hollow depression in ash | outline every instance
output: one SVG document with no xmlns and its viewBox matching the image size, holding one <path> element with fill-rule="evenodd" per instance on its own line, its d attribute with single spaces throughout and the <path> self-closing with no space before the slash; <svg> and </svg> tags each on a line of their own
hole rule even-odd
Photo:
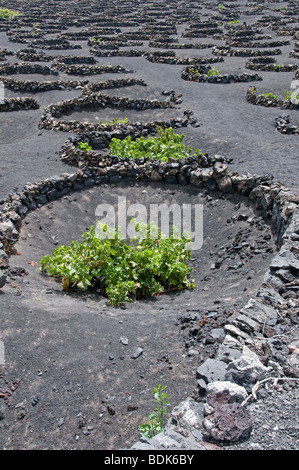
<svg viewBox="0 0 299 470">
<path fill-rule="evenodd" d="M 21 236 L 16 248 L 22 254 L 18 258 L 18 265 L 22 261 L 25 267 L 31 261 L 38 265 L 41 258 L 47 254 L 51 255 L 57 245 L 68 245 L 74 240 L 82 241 L 82 234 L 99 221 L 106 221 L 104 209 L 107 205 L 113 208 L 116 228 L 119 220 L 126 221 L 125 233 L 129 231 L 131 219 L 141 220 L 137 205 L 142 206 L 150 223 L 151 214 L 158 212 L 158 228 L 168 226 L 170 234 L 173 218 L 173 207 L 191 206 L 190 228 L 194 243 L 190 262 L 193 268 L 192 276 L 197 284 L 195 289 L 175 293 L 176 310 L 187 303 L 196 306 L 208 307 L 220 302 L 229 308 L 244 303 L 244 298 L 249 297 L 259 285 L 275 252 L 275 245 L 273 241 L 270 228 L 251 205 L 248 199 L 233 195 L 224 198 L 221 194 L 212 197 L 194 187 L 182 188 L 171 185 L 154 183 L 143 184 L 123 182 L 116 185 L 105 185 L 76 192 L 57 201 L 48 204 L 27 215 L 21 231 Z M 61 285 L 35 269 L 33 281 L 39 285 L 55 287 L 55 292 L 60 290 Z M 142 300 L 129 305 L 127 308 L 140 309 L 142 304 Z M 173 296 L 164 293 L 160 300 L 167 302 Z M 176 213 L 177 219 L 184 223 L 183 211 Z M 195 211 L 195 206 L 202 208 L 202 220 Z M 118 210 L 125 207 L 125 213 L 118 214 Z M 98 301 L 108 300 L 98 295 Z M 95 214 L 101 212 L 102 218 Z M 169 218 L 169 222 L 162 218 Z"/>
</svg>

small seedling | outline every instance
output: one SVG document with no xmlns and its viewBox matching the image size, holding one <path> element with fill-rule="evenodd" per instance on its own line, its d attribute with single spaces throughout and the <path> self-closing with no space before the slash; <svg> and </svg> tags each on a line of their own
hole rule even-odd
<svg viewBox="0 0 299 470">
<path fill-rule="evenodd" d="M 261 94 L 261 96 L 263 96 L 268 99 L 275 100 L 279 99 L 278 98 L 277 95 L 273 94 L 275 93 L 270 92 L 268 93 Z"/>
<path fill-rule="evenodd" d="M 103 120 L 98 121 L 100 122 L 98 123 L 102 125 L 105 124 L 124 124 L 128 122 L 128 118 L 126 116 L 124 119 L 114 118 L 111 120 L 105 123 Z"/>
<path fill-rule="evenodd" d="M 149 419 L 149 422 L 145 424 L 139 426 L 139 429 L 142 436 L 146 437 L 151 438 L 158 434 L 162 432 L 163 430 L 164 423 L 167 412 L 167 406 L 170 405 L 167 394 L 164 391 L 166 387 L 159 384 L 158 387 L 154 387 L 153 392 L 154 399 L 157 404 L 155 407 L 153 412 L 148 415 Z"/>
</svg>

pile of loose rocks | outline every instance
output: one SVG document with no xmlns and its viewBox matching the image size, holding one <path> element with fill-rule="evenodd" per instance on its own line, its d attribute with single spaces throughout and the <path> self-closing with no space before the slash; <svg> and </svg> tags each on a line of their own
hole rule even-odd
<svg viewBox="0 0 299 470">
<path fill-rule="evenodd" d="M 156 39 L 149 42 L 149 47 L 157 48 L 178 49 L 203 49 L 215 47 L 214 44 L 210 43 L 176 43 L 177 40 L 171 39 L 166 38 L 168 39 L 162 40 L 164 39 L 160 37 Z"/>
<path fill-rule="evenodd" d="M 122 79 L 119 79 L 115 80 L 111 79 L 105 81 L 97 82 L 93 82 L 88 84 L 88 89 L 94 92 L 106 89 L 111 89 L 116 88 L 127 87 L 137 85 L 143 86 L 147 86 L 146 82 L 144 80 L 135 78 L 126 78 Z"/>
<path fill-rule="evenodd" d="M 292 103 L 292 101 L 288 99 L 289 100 L 284 100 L 277 97 L 270 97 L 266 94 L 257 94 L 257 91 L 255 87 L 251 87 L 247 90 L 246 97 L 247 102 L 252 104 L 257 105 L 268 107 L 278 107 L 282 109 L 298 109 L 299 105 L 295 103 Z"/>
<path fill-rule="evenodd" d="M 239 39 L 229 39 L 231 40 L 227 40 L 227 45 L 231 46 L 232 47 L 237 47 L 256 48 L 260 49 L 267 48 L 276 48 L 281 47 L 286 45 L 290 45 L 290 40 L 276 41 L 263 42 L 257 41 L 252 41 L 244 42 Z"/>
<path fill-rule="evenodd" d="M 205 64 L 210 64 L 214 63 L 223 62 L 224 59 L 221 57 L 199 58 L 194 58 L 186 57 L 184 58 L 180 57 L 176 57 L 170 54 L 164 54 L 159 56 L 154 53 L 148 53 L 145 58 L 151 62 L 180 65 L 193 65 L 195 66 Z"/>
<path fill-rule="evenodd" d="M 92 56 L 58 56 L 54 62 L 53 61 L 53 66 L 54 66 L 60 63 L 67 65 L 70 64 L 94 64 L 96 63 L 96 59 Z"/>
<path fill-rule="evenodd" d="M 291 52 L 290 50 L 289 57 L 291 57 L 297 59 L 299 59 L 299 51 L 292 50 Z"/>
<path fill-rule="evenodd" d="M 289 115 L 284 114 L 279 116 L 278 116 L 275 121 L 275 126 L 276 128 L 280 133 L 289 135 L 290 134 L 299 135 L 299 127 L 295 125 L 290 124 L 290 120 Z"/>
<path fill-rule="evenodd" d="M 99 57 L 141 57 L 147 54 L 142 50 L 132 49 L 126 49 L 122 50 L 118 49 L 100 49 L 96 47 L 92 47 L 90 50 L 90 53 Z"/>
<path fill-rule="evenodd" d="M 278 55 L 281 54 L 281 49 L 276 48 L 276 49 L 267 50 L 253 49 L 233 49 L 229 46 L 213 46 L 212 51 L 212 53 L 221 56 L 245 57 L 253 57 Z"/>
<path fill-rule="evenodd" d="M 63 115 L 77 110 L 109 107 L 123 109 L 129 109 L 142 111 L 148 109 L 158 109 L 174 108 L 174 104 L 170 100 L 161 101 L 155 100 L 148 100 L 140 98 L 132 99 L 125 97 L 120 97 L 112 96 L 102 93 L 96 93 L 85 87 L 82 94 L 79 98 L 75 98 L 71 100 L 65 100 L 45 108 L 39 124 L 40 128 L 52 129 L 56 130 L 82 132 L 83 130 L 90 131 L 99 129 L 102 125 L 101 123 L 95 124 L 90 124 L 77 121 L 70 121 L 56 120 Z"/>
<path fill-rule="evenodd" d="M 61 63 L 57 61 L 53 66 L 58 75 L 58 71 L 68 74 L 75 75 L 91 75 L 109 73 L 133 73 L 133 71 L 125 69 L 122 65 L 100 65 L 78 64 L 70 64 L 72 65 Z"/>
<path fill-rule="evenodd" d="M 28 97 L 18 97 L 16 98 L 5 99 L 2 104 L 1 102 L 0 104 L 0 112 L 9 112 L 14 111 L 27 110 L 38 109 L 39 107 L 38 103 L 37 102 L 34 98 Z"/>
<path fill-rule="evenodd" d="M 4 64 L 0 66 L 0 74 L 6 75 L 19 74 L 29 74 L 58 75 L 58 71 L 53 69 L 48 66 L 37 64 L 29 64 L 25 62 L 26 63 L 20 63 Z"/>
<path fill-rule="evenodd" d="M 208 22 L 198 22 L 194 23 L 190 22 L 188 26 L 184 32 L 182 33 L 182 37 L 195 38 L 205 38 L 211 36 L 215 36 L 215 35 L 223 32 L 221 28 L 219 27 L 217 22 L 212 22 L 206 21 Z"/>
<path fill-rule="evenodd" d="M 12 55 L 15 54 L 11 51 L 6 50 L 8 49 L 4 49 L 0 48 L 0 61 L 2 61 L 6 60 L 6 56 L 8 55 Z"/>
<path fill-rule="evenodd" d="M 82 46 L 79 44 L 73 44 L 66 40 L 62 39 L 57 39 L 53 38 L 55 39 L 37 39 L 30 42 L 24 40 L 24 42 L 28 43 L 29 46 L 39 48 L 46 50 L 67 50 L 78 49 L 82 49 Z"/>
<path fill-rule="evenodd" d="M 88 38 L 87 43 L 90 47 L 90 52 L 97 56 L 97 51 L 101 52 L 102 51 L 107 49 L 113 50 L 117 50 L 121 47 L 128 47 L 143 46 L 143 41 L 133 41 L 135 40 L 130 41 L 122 35 L 118 35 L 116 39 L 115 35 L 111 37 L 107 36 L 99 36 L 98 33 L 91 38 Z"/>
<path fill-rule="evenodd" d="M 54 60 L 54 56 L 48 55 L 42 52 L 37 52 L 33 49 L 27 48 L 29 49 L 21 49 L 15 53 L 16 57 L 23 61 L 35 62 L 36 61 L 45 62 L 49 62 L 53 60 Z"/>
<path fill-rule="evenodd" d="M 0 81 L 4 84 L 4 87 L 15 91 L 30 93 L 43 92 L 53 90 L 76 89 L 83 88 L 88 82 L 88 80 L 82 81 L 77 81 L 73 80 L 67 81 L 58 80 L 52 81 L 23 80 L 15 79 L 14 78 L 0 77 Z"/>
<path fill-rule="evenodd" d="M 281 65 L 273 63 L 269 64 L 259 63 L 255 63 L 251 61 L 250 61 L 245 64 L 246 68 L 251 70 L 264 71 L 285 72 L 289 72 L 297 70 L 298 66 L 293 64 Z"/>
</svg>

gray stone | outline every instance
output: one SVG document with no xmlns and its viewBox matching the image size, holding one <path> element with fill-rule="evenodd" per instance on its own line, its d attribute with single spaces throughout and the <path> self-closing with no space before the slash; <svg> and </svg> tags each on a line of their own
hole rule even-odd
<svg viewBox="0 0 299 470">
<path fill-rule="evenodd" d="M 274 258 L 271 263 L 270 268 L 275 269 L 290 269 L 290 268 L 298 272 L 299 268 L 299 259 L 298 259 L 291 253 L 287 250 L 286 251 L 282 251 L 277 255 Z"/>
<path fill-rule="evenodd" d="M 227 365 L 227 372 L 225 380 L 231 381 L 241 385 L 247 389 L 251 389 L 252 385 L 258 381 L 264 378 L 271 373 L 272 369 L 273 368 L 264 366 L 260 361 L 258 356 L 246 346 L 244 345 L 242 354 L 239 359 L 234 360 Z"/>
<path fill-rule="evenodd" d="M 242 344 L 238 339 L 234 337 L 229 334 L 227 334 L 224 339 L 222 343 L 219 347 L 217 353 L 217 359 L 225 363 L 228 363 L 240 357 L 242 353 L 243 348 Z"/>
<path fill-rule="evenodd" d="M 255 332 L 259 332 L 260 330 L 260 324 L 252 319 L 246 315 L 239 314 L 231 317 L 230 323 L 238 328 L 248 334 L 252 334 Z"/>
<path fill-rule="evenodd" d="M 138 441 L 130 448 L 133 450 L 153 450 L 154 447 L 152 443 L 146 443 L 139 441 Z"/>
<path fill-rule="evenodd" d="M 136 359 L 137 358 L 143 353 L 143 349 L 140 347 L 138 347 L 134 353 L 130 356 L 132 359 Z"/>
<path fill-rule="evenodd" d="M 160 449 L 173 449 L 180 448 L 180 443 L 176 440 L 169 436 L 164 433 L 159 433 L 159 434 L 153 437 L 152 440 L 152 444 L 156 447 Z"/>
<path fill-rule="evenodd" d="M 266 325 L 274 327 L 277 322 L 277 312 L 272 306 L 263 304 L 263 303 L 255 299 L 250 299 L 249 301 L 241 311 L 243 314 L 258 322 L 262 326 Z"/>
<path fill-rule="evenodd" d="M 174 425 L 180 428 L 189 430 L 194 428 L 196 429 L 200 429 L 203 415 L 202 413 L 203 405 L 188 397 L 185 401 L 181 403 L 176 407 L 172 410 L 171 417 L 169 420 L 169 425 Z"/>
<path fill-rule="evenodd" d="M 256 296 L 264 299 L 272 304 L 276 304 L 281 305 L 286 304 L 286 301 L 277 291 L 272 288 L 262 288 L 257 292 Z"/>
<path fill-rule="evenodd" d="M 233 188 L 231 178 L 227 176 L 225 176 L 219 180 L 218 181 L 218 186 L 219 190 L 223 192 L 224 193 L 228 193 L 233 191 Z"/>
<path fill-rule="evenodd" d="M 199 379 L 203 379 L 208 383 L 213 382 L 217 380 L 225 380 L 226 370 L 226 364 L 220 360 L 208 358 L 199 366 L 196 372 L 196 378 Z"/>
<path fill-rule="evenodd" d="M 244 340 L 246 340 L 250 338 L 250 336 L 246 333 L 235 326 L 231 324 L 227 324 L 224 326 L 224 330 L 228 335 L 232 336 L 238 340 L 239 344 L 244 342 Z"/>
<path fill-rule="evenodd" d="M 9 220 L 10 221 L 5 221 L 0 223 L 0 232 L 5 236 L 11 233 L 14 229 L 15 228 L 13 222 Z"/>
<path fill-rule="evenodd" d="M 223 328 L 215 328 L 208 332 L 206 339 L 206 343 L 214 344 L 215 343 L 220 343 L 224 340 L 225 334 L 223 330 Z"/>
<path fill-rule="evenodd" d="M 229 391 L 229 398 L 228 402 L 230 403 L 237 402 L 242 403 L 246 398 L 248 394 L 247 393 L 246 389 L 244 387 L 229 381 L 219 381 L 208 384 L 207 389 L 207 395 L 225 390 Z"/>
</svg>

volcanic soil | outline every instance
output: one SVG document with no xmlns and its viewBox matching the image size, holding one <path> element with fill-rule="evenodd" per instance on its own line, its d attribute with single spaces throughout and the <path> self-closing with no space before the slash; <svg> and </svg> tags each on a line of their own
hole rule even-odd
<svg viewBox="0 0 299 470">
<path fill-rule="evenodd" d="M 4 394 L 0 400 L 0 448 L 11 450 L 65 449 L 92 450 L 128 448 L 141 437 L 137 426 L 146 422 L 153 407 L 152 389 L 160 383 L 165 386 L 172 408 L 189 396 L 197 397 L 196 367 L 207 357 L 213 357 L 213 345 L 205 346 L 204 340 L 210 328 L 222 327 L 233 312 L 243 306 L 259 287 L 276 249 L 270 228 L 245 198 L 182 187 L 158 183 L 149 184 L 128 180 L 115 185 L 105 185 L 76 192 L 29 213 L 24 219 L 16 249 L 19 254 L 11 256 L 8 283 L 0 290 L 1 338 L 5 346 L 5 372 L 0 378 L 0 389 Z M 118 196 L 126 196 L 128 203 L 141 203 L 148 207 L 152 203 L 197 203 L 203 206 L 203 245 L 191 259 L 196 286 L 194 290 L 167 293 L 147 300 L 136 300 L 121 307 L 110 307 L 106 298 L 96 292 L 62 291 L 60 283 L 41 273 L 39 261 L 43 255 L 52 253 L 56 246 L 78 240 L 95 221 L 95 208 L 103 202 L 116 204 Z M 174 90 L 182 95 L 182 102 L 173 109 L 131 114 L 134 120 L 163 119 L 163 115 L 182 115 L 185 109 L 192 110 L 200 126 L 184 128 L 186 144 L 212 155 L 218 154 L 231 158 L 230 169 L 242 173 L 271 174 L 294 192 L 298 193 L 298 136 L 281 134 L 275 130 L 274 122 L 282 110 L 251 105 L 245 100 L 249 83 L 219 84 L 187 82 L 180 77 L 183 66 L 149 62 L 145 57 L 96 57 L 98 64 L 119 64 L 135 72 L 129 75 L 145 80 L 147 87 L 130 87 L 108 91 L 115 95 L 161 99 L 162 90 Z M 37 99 L 40 109 L 0 114 L 1 141 L 0 198 L 4 201 L 11 192 L 19 190 L 28 182 L 34 182 L 62 173 L 72 173 L 77 169 L 62 162 L 59 156 L 62 145 L 72 134 L 38 128 L 44 108 L 59 101 L 80 96 L 82 90 L 25 93 Z M 286 449 L 298 448 L 298 431 L 287 437 L 287 429 L 298 429 L 295 408 L 297 389 L 287 387 L 253 409 L 257 432 L 241 448 Z M 258 72 L 264 80 L 252 83 L 260 93 L 271 91 L 281 95 L 294 81 L 294 72 Z M 190 341 L 190 333 L 182 328 L 181 317 L 193 315 L 209 315 L 210 321 L 204 325 L 198 342 Z M 106 109 L 91 113 L 83 112 L 62 118 L 94 122 L 116 118 L 115 110 Z M 225 73 L 244 73 L 247 58 L 227 57 L 215 66 Z M 273 12 L 272 6 L 287 6 L 287 1 L 266 5 L 254 15 L 240 14 L 240 20 L 252 24 L 266 14 L 283 15 L 278 11 Z M 211 38 L 189 39 L 181 37 L 189 22 L 177 25 L 178 42 L 202 42 L 223 45 L 224 40 Z M 82 49 L 44 51 L 54 55 L 91 55 L 85 39 L 79 42 Z M 210 49 L 176 49 L 177 57 L 212 57 Z M 291 35 L 289 44 L 282 47 L 278 63 L 298 63 L 298 59 L 288 57 L 295 44 Z M 6 30 L 0 30 L 1 48 L 16 51 L 25 46 L 10 40 Z M 120 73 L 84 77 L 92 82 L 125 77 Z M 267 420 L 278 422 L 277 416 L 284 416 L 285 426 L 275 431 L 264 426 Z M 200 11 L 205 19 L 215 13 L 214 4 L 208 4 Z M 293 124 L 299 125 L 297 110 L 287 110 Z M 232 249 L 235 239 L 244 242 L 244 250 L 239 252 Z M 275 32 L 263 26 L 262 31 L 277 40 Z M 32 2 L 27 2 L 23 12 L 30 17 Z M 63 26 L 68 32 L 79 31 L 85 27 Z M 59 71 L 58 80 L 69 80 L 70 76 Z M 5 90 L 7 99 L 22 94 Z M 241 0 L 241 11 L 254 9 Z M 7 7 L 18 9 L 19 2 L 10 1 Z M 130 356 L 142 347 L 142 354 L 135 359 Z M 21 62 L 14 56 L 7 56 L 7 62 Z M 217 260 L 227 253 L 224 263 L 219 267 Z M 53 2 L 59 11 L 64 2 Z M 33 78 L 28 75 L 15 75 L 19 79 Z M 145 40 L 142 48 L 153 51 Z M 44 80 L 49 78 L 35 75 L 33 79 Z M 268 409 L 277 410 L 274 418 Z M 131 27 L 122 27 L 122 31 L 130 31 Z M 46 33 L 45 38 L 56 37 Z"/>
</svg>

